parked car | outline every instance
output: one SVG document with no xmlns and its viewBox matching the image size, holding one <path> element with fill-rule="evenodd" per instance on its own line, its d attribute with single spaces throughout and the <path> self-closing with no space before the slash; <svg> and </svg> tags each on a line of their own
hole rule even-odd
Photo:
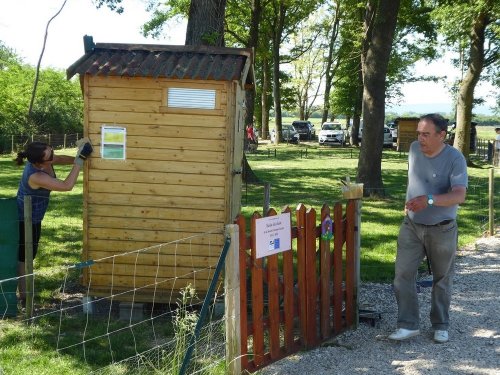
<svg viewBox="0 0 500 375">
<path fill-rule="evenodd" d="M 385 126 L 384 127 L 384 135 L 383 146 L 386 147 L 392 147 L 393 145 L 393 136 L 389 127 Z"/>
<path fill-rule="evenodd" d="M 330 144 L 338 144 L 344 147 L 346 135 L 341 123 L 337 122 L 324 122 L 319 133 L 318 137 L 319 145 Z"/>
<path fill-rule="evenodd" d="M 477 122 L 471 122 L 470 129 L 470 152 L 473 152 L 472 153 L 476 151 L 477 141 L 477 132 L 476 125 L 477 127 Z M 446 142 L 451 145 L 455 144 L 454 143 L 455 136 L 456 130 L 456 122 L 453 122 L 448 128 L 448 132 Z"/>
<path fill-rule="evenodd" d="M 392 147 L 393 145 L 393 139 L 392 135 L 391 130 L 388 126 L 384 125 L 383 136 L 383 146 L 386 147 Z M 358 135 L 359 140 L 361 141 L 362 139 L 362 131 L 363 129 L 362 124 L 361 124 Z"/>
<path fill-rule="evenodd" d="M 282 125 L 282 140 L 285 142 L 298 144 L 300 138 L 299 134 L 292 125 Z M 272 143 L 275 143 L 276 139 L 276 129 L 273 128 L 271 132 L 270 138 Z"/>
<path fill-rule="evenodd" d="M 395 142 L 397 141 L 398 133 L 398 124 L 393 122 L 391 122 L 387 124 L 387 125 L 391 131 L 392 136 L 393 140 L 393 142 Z"/>
<path fill-rule="evenodd" d="M 292 122 L 292 125 L 299 134 L 300 138 L 302 139 L 311 140 L 315 139 L 316 134 L 315 133 L 315 129 L 313 125 L 312 125 L 310 121 L 298 120 Z"/>
<path fill-rule="evenodd" d="M 361 141 L 362 139 L 363 124 L 363 120 L 361 120 L 359 125 L 358 134 L 358 140 Z"/>
</svg>

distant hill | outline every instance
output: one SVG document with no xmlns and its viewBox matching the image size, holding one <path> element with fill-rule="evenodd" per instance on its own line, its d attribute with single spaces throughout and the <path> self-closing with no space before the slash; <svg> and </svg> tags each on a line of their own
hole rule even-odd
<svg viewBox="0 0 500 375">
<path fill-rule="evenodd" d="M 392 112 L 396 113 L 400 115 L 407 114 L 413 114 L 420 115 L 428 113 L 452 114 L 454 110 L 453 106 L 449 103 L 431 103 L 427 104 L 403 104 L 385 108 L 387 112 Z M 473 113 L 477 114 L 488 115 L 493 115 L 493 111 L 487 106 L 478 106 L 474 108 Z"/>
</svg>

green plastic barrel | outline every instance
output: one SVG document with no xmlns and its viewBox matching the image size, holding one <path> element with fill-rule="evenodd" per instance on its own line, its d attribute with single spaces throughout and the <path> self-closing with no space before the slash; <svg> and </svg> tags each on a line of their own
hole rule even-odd
<svg viewBox="0 0 500 375">
<path fill-rule="evenodd" d="M 0 199 L 0 319 L 5 316 L 16 316 L 17 310 L 17 299 L 16 294 L 17 284 L 17 280 L 3 281 L 4 280 L 17 277 L 18 248 L 19 236 L 18 218 L 16 198 L 8 198 L 6 199 Z"/>
</svg>

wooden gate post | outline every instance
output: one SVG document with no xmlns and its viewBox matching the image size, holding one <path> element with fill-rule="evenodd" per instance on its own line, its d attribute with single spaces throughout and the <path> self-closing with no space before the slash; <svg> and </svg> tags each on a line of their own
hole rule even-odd
<svg viewBox="0 0 500 375">
<path fill-rule="evenodd" d="M 240 281 L 239 258 L 239 225 L 231 224 L 226 226 L 226 233 L 231 237 L 231 243 L 227 255 L 225 265 L 225 275 L 224 279 L 225 295 L 225 311 L 226 343 L 226 367 L 229 374 L 241 375 L 241 330 L 240 315 Z"/>
<path fill-rule="evenodd" d="M 356 273 L 355 280 L 354 288 L 355 298 L 355 328 L 357 329 L 359 325 L 359 300 L 360 278 L 360 258 L 361 236 L 361 215 L 362 199 L 355 199 L 355 223 L 354 246 L 354 250 L 355 272 Z"/>
</svg>

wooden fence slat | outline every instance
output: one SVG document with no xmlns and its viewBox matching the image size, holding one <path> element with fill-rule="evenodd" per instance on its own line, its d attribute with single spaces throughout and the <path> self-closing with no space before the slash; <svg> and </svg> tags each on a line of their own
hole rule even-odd
<svg viewBox="0 0 500 375">
<path fill-rule="evenodd" d="M 349 328 L 354 322 L 355 311 L 354 310 L 354 289 L 355 275 L 354 252 L 354 238 L 355 216 L 355 208 L 354 201 L 351 200 L 347 203 L 346 214 L 346 270 L 345 282 L 346 286 L 346 324 Z"/>
<path fill-rule="evenodd" d="M 306 212 L 306 207 L 300 203 L 296 210 L 297 234 L 297 280 L 298 288 L 299 310 L 300 332 L 301 341 L 303 345 L 307 346 L 307 305 L 306 280 L 307 276 L 306 261 L 306 243 L 305 230 L 306 220 L 305 216 Z"/>
<path fill-rule="evenodd" d="M 268 295 L 269 307 L 268 311 L 269 317 L 269 333 L 270 355 L 271 359 L 276 361 L 280 356 L 280 330 L 279 291 L 278 264 L 278 255 L 274 254 L 267 258 L 267 268 L 268 290 Z M 273 209 L 269 209 L 267 215 L 268 216 L 275 216 L 277 212 Z"/>
<path fill-rule="evenodd" d="M 270 341 L 270 351 L 271 359 L 275 360 L 275 359 L 279 358 L 280 352 L 280 322 L 279 299 L 279 290 L 278 267 L 278 255 L 275 254 L 268 257 L 267 268 L 268 266 L 268 281 L 269 315 L 269 321 L 270 325 L 269 329 Z"/>
<path fill-rule="evenodd" d="M 262 258 L 256 258 L 256 219 L 260 218 L 260 214 L 256 213 L 252 216 L 251 225 L 251 236 L 252 240 L 251 245 L 251 255 L 252 261 L 251 276 L 252 298 L 252 302 L 253 342 L 253 362 L 257 368 L 264 363 L 264 327 L 263 323 L 264 313 L 263 278 L 263 271 L 264 263 Z"/>
<path fill-rule="evenodd" d="M 320 239 L 320 294 L 321 292 L 320 301 L 320 314 L 321 336 L 324 339 L 329 337 L 331 332 L 330 323 L 330 292 L 331 270 L 330 239 Z M 330 209 L 325 203 L 321 210 L 321 233 L 329 228 L 324 227 L 324 221 L 330 217 Z M 331 224 L 330 226 L 329 230 L 332 230 Z"/>
<path fill-rule="evenodd" d="M 243 369 L 248 368 L 248 325 L 247 302 L 247 255 L 246 248 L 247 250 L 246 231 L 246 224 L 245 219 L 242 215 L 238 215 L 236 222 L 239 227 L 239 245 L 240 249 L 239 254 L 240 284 L 240 313 L 241 335 L 241 365 Z"/>
<path fill-rule="evenodd" d="M 295 313 L 296 309 L 294 307 L 294 279 L 293 258 L 294 254 L 292 250 L 283 253 L 283 269 L 284 297 L 284 336 L 285 350 L 290 353 L 293 351 L 294 341 L 293 329 Z M 282 213 L 290 213 L 291 211 L 288 206 Z"/>
<path fill-rule="evenodd" d="M 317 286 L 318 280 L 316 266 L 317 261 L 316 252 L 316 211 L 311 207 L 306 213 L 306 269 L 307 311 L 306 315 L 307 321 L 307 347 L 309 348 L 314 346 L 318 342 L 317 331 Z"/>
<path fill-rule="evenodd" d="M 333 321 L 333 328 L 334 334 L 340 333 L 342 326 L 342 304 L 343 300 L 342 283 L 343 278 L 342 255 L 342 249 L 344 241 L 343 208 L 341 203 L 336 203 L 334 207 L 334 241 L 333 264 L 333 310 L 334 314 Z"/>
</svg>

